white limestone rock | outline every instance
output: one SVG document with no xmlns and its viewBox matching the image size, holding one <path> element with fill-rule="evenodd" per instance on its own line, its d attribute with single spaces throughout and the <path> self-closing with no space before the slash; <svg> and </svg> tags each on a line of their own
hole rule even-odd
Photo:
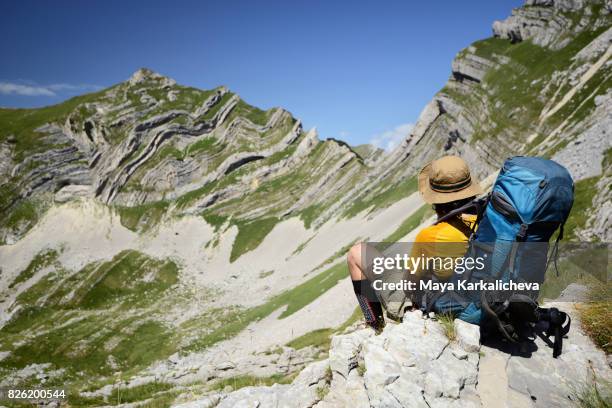
<svg viewBox="0 0 612 408">
<path fill-rule="evenodd" d="M 357 366 L 357 358 L 361 348 L 362 341 L 371 334 L 371 330 L 361 330 L 350 334 L 335 336 L 332 339 L 329 355 L 330 367 L 333 373 L 336 373 L 347 379 L 350 371 Z"/>
<path fill-rule="evenodd" d="M 453 322 L 457 340 L 457 343 L 467 352 L 478 352 L 480 348 L 480 327 L 476 325 L 465 322 L 459 319 L 455 319 Z"/>
</svg>

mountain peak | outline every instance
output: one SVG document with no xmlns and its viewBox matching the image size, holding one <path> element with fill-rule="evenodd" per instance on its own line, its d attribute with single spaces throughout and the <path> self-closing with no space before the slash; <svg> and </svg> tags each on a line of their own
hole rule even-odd
<svg viewBox="0 0 612 408">
<path fill-rule="evenodd" d="M 129 79 L 129 84 L 134 85 L 149 80 L 169 80 L 169 78 L 162 75 L 148 68 L 143 67 L 134 72 Z"/>
</svg>

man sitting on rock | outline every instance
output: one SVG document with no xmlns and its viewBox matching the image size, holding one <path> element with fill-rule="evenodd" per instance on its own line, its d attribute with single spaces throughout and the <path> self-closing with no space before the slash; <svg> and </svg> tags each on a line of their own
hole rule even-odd
<svg viewBox="0 0 612 408">
<path fill-rule="evenodd" d="M 445 156 L 426 165 L 418 175 L 418 188 L 424 200 L 431 205 L 439 218 L 466 204 L 483 192 L 477 180 L 471 176 L 467 163 L 458 156 Z M 366 267 L 365 254 L 367 243 L 357 243 L 348 251 L 347 262 L 355 293 L 367 325 L 373 328 L 377 333 L 381 332 L 385 324 L 383 313 L 383 305 L 389 317 L 397 321 L 403 316 L 406 300 L 419 303 L 417 298 L 407 299 L 408 295 L 402 291 L 399 299 L 395 295 L 399 292 L 377 291 L 371 286 L 374 280 L 385 279 L 385 275 L 375 276 L 372 272 L 372 267 Z M 410 256 L 445 257 L 459 257 L 464 255 L 470 233 L 475 228 L 476 214 L 458 214 L 457 216 L 425 228 L 417 234 Z M 447 280 L 454 271 L 449 268 L 440 268 L 436 269 L 412 271 L 417 279 L 435 278 L 442 281 Z M 366 251 L 378 251 L 369 245 Z"/>
</svg>

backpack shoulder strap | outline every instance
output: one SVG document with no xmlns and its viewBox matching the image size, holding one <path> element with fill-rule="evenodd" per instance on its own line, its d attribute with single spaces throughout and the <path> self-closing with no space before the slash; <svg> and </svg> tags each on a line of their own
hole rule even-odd
<svg viewBox="0 0 612 408">
<path fill-rule="evenodd" d="M 471 227 L 464 222 L 460 217 L 461 216 L 457 216 L 445 221 L 453 227 L 460 231 L 468 238 L 471 236 L 474 231 L 473 227 Z"/>
<path fill-rule="evenodd" d="M 560 226 L 558 235 L 556 239 L 552 250 L 546 261 L 544 272 L 547 272 L 551 259 L 553 262 L 556 273 L 556 276 L 559 277 L 559 272 L 557 264 L 559 248 L 559 243 L 563 238 L 565 221 Z"/>
<path fill-rule="evenodd" d="M 484 213 L 484 211 L 489 200 L 490 195 L 486 195 L 488 196 L 482 198 L 476 199 L 458 208 L 453 210 L 436 220 L 435 225 L 441 222 L 445 222 L 461 214 L 465 213 L 469 213 L 469 210 L 475 210 L 477 217 L 474 225 L 477 225 L 480 221 Z"/>
</svg>

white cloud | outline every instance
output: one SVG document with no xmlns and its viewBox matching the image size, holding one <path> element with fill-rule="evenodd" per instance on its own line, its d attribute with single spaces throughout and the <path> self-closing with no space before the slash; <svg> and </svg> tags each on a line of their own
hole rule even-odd
<svg viewBox="0 0 612 408">
<path fill-rule="evenodd" d="M 10 95 L 12 94 L 24 96 L 53 96 L 57 94 L 47 88 L 39 86 L 35 86 L 4 82 L 0 82 L 0 94 Z"/>
<path fill-rule="evenodd" d="M 348 137 L 350 134 L 351 133 L 345 130 L 341 130 L 339 133 L 340 138 L 343 138 L 341 139 Z"/>
<path fill-rule="evenodd" d="M 90 90 L 97 90 L 102 88 L 96 85 L 82 84 L 78 85 L 62 83 L 47 85 L 38 85 L 34 83 L 26 82 L 21 83 L 19 82 L 0 82 L 0 94 L 9 95 L 32 96 L 56 96 L 58 92 L 68 91 L 75 92 L 82 92 Z"/>
<path fill-rule="evenodd" d="M 375 146 L 383 149 L 389 151 L 393 149 L 399 145 L 409 134 L 413 130 L 414 124 L 410 123 L 406 123 L 397 126 L 390 130 L 375 135 L 371 138 L 370 143 Z"/>
<path fill-rule="evenodd" d="M 102 89 L 102 87 L 100 86 L 88 84 L 82 84 L 76 85 L 72 84 L 61 83 L 57 84 L 53 84 L 46 87 L 51 90 L 56 92 L 65 91 L 76 91 L 97 90 Z"/>
</svg>

